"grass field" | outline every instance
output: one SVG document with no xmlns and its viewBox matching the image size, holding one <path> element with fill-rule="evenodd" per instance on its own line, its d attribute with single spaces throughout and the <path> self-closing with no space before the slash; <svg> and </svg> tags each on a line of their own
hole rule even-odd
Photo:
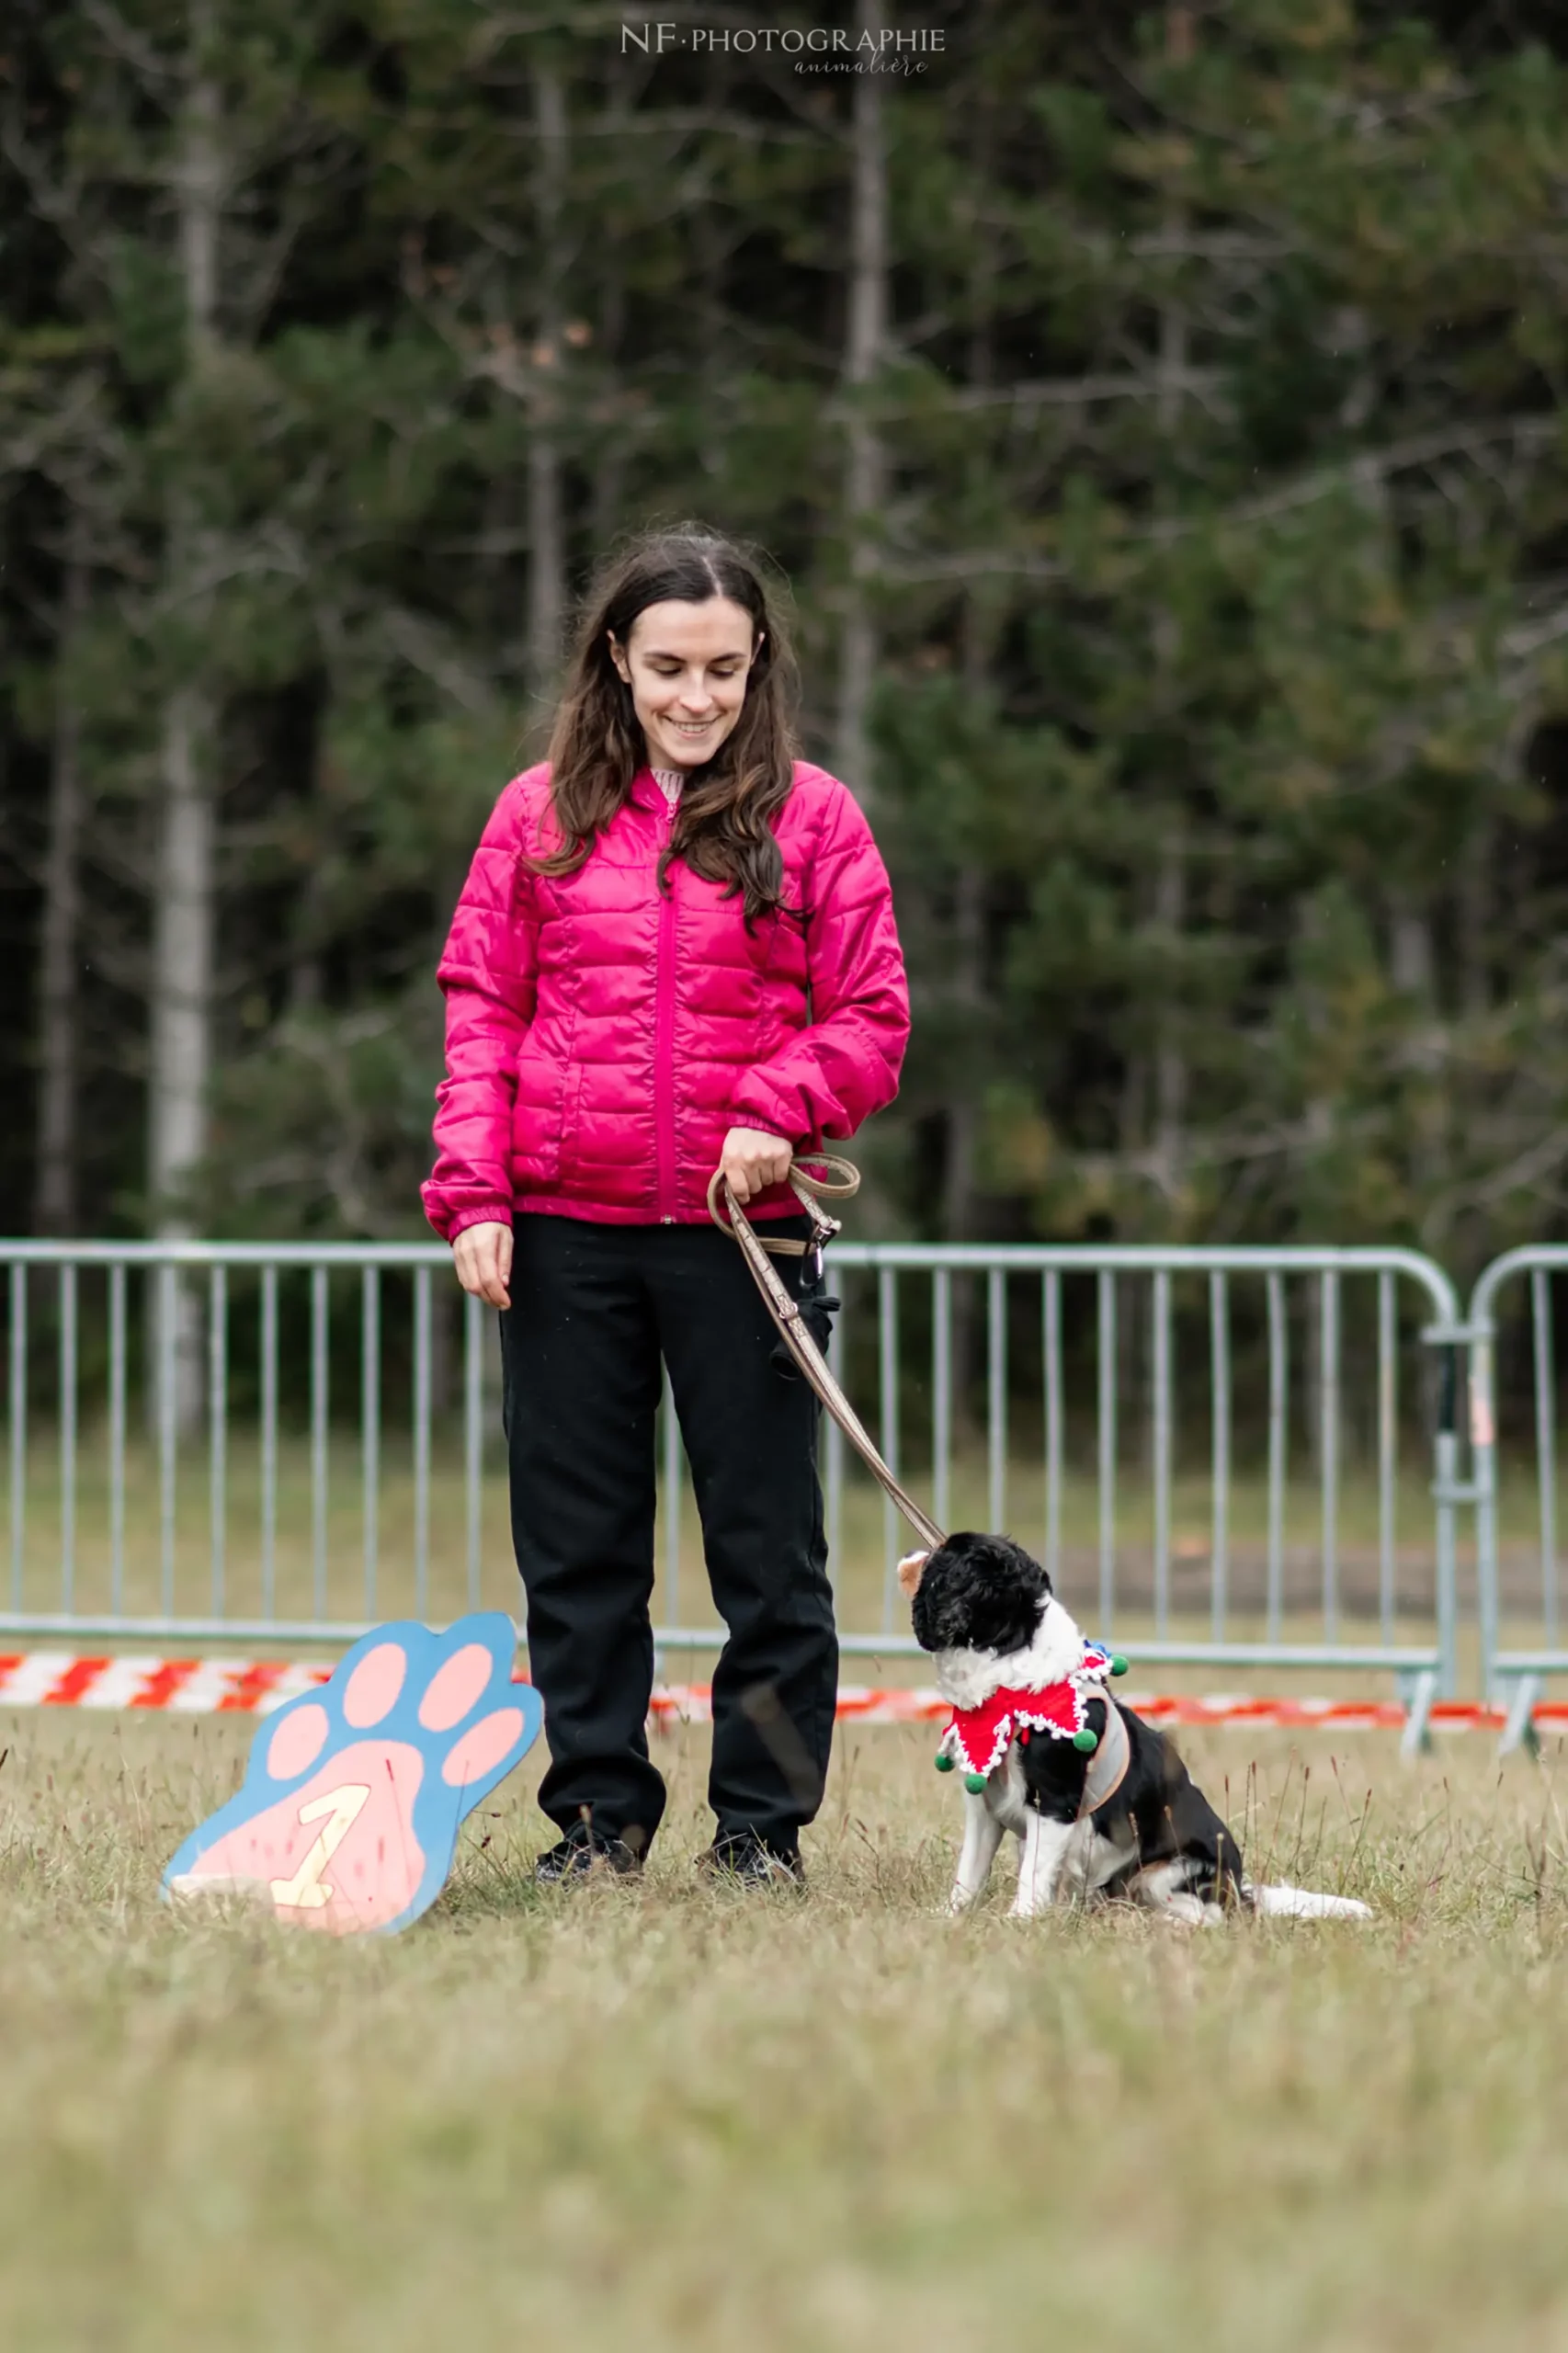
<svg viewBox="0 0 1568 2353">
<path fill-rule="evenodd" d="M 1568 2347 L 1568 2144 L 1561 2117 L 1568 2053 L 1568 1886 L 1562 1761 L 1499 1767 L 1474 1737 L 1404 1768 L 1390 1738 L 1307 1743 L 1238 1732 L 1192 1741 L 1190 1759 L 1244 1835 L 1255 1872 L 1357 1891 L 1378 1907 L 1371 1929 L 1273 1923 L 1188 1936 L 1131 1915 L 1008 1923 L 1000 1879 L 982 1916 L 939 1917 L 960 1809 L 930 1768 L 930 1734 L 864 1730 L 842 1741 L 803 1898 L 729 1895 L 694 1883 L 706 1736 L 660 1740 L 673 1793 L 668 1826 L 643 1883 L 536 1894 L 525 1869 L 541 1837 L 533 1756 L 476 1821 L 445 1898 L 404 1939 L 334 1944 L 245 1919 L 183 1921 L 156 1901 L 157 1870 L 185 1830 L 236 1784 L 250 1725 L 32 1714 L 0 1719 L 0 2343 L 21 2353 L 176 2347 L 395 2353 L 427 2347 L 744 2348 L 749 2353 L 1073 2345 L 1258 2351 Z"/>
</svg>

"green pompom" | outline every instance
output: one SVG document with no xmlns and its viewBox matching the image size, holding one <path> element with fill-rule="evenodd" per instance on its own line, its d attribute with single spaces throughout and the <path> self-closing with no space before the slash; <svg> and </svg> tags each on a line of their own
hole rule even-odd
<svg viewBox="0 0 1568 2353">
<path fill-rule="evenodd" d="M 972 1772 L 965 1776 L 965 1788 L 970 1793 L 978 1794 L 984 1790 L 986 1784 L 985 1776 Z"/>
<path fill-rule="evenodd" d="M 934 1758 L 936 1769 L 945 1773 L 954 1770 L 954 1758 L 945 1751 L 938 1751 Z"/>
<path fill-rule="evenodd" d="M 1073 1734 L 1073 1742 L 1075 1748 L 1082 1752 L 1089 1753 L 1095 1751 L 1099 1745 L 1098 1736 L 1090 1727 L 1085 1726 Z"/>
<path fill-rule="evenodd" d="M 1110 1662 L 1110 1672 L 1113 1677 L 1119 1677 L 1129 1671 L 1129 1661 L 1124 1655 L 1118 1654 L 1112 1655 Z"/>
</svg>

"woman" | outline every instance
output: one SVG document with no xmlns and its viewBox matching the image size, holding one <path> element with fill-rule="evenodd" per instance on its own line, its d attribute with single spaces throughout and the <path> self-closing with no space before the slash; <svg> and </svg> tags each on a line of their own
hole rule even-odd
<svg viewBox="0 0 1568 2353">
<path fill-rule="evenodd" d="M 544 1881 L 640 1863 L 659 1824 L 665 1794 L 644 1738 L 653 1668 L 654 1416 L 665 1362 L 693 1479 L 713 1598 L 729 1633 L 712 1684 L 711 1859 L 748 1881 L 799 1874 L 799 1832 L 819 1805 L 831 1743 L 838 1658 L 814 1457 L 815 1398 L 772 1363 L 775 1332 L 735 1243 L 710 1222 L 705 1195 L 718 1165 L 749 1214 L 787 1236 L 806 1231 L 786 1180 L 794 1156 L 846 1136 L 893 1097 L 907 1031 L 907 998 L 887 878 L 865 820 L 844 785 L 791 755 L 791 659 L 755 563 L 725 539 L 686 527 L 646 535 L 614 563 L 590 599 L 545 762 L 508 785 L 484 830 L 437 972 L 447 998 L 447 1075 L 437 1090 L 437 1164 L 423 1198 L 466 1290 L 500 1309 L 514 1542 L 527 1597 L 530 1673 L 543 1698 L 551 1759 L 539 1801 L 562 1836 L 535 1868 Z M 777 1262 L 798 1290 L 801 1259 Z"/>
</svg>

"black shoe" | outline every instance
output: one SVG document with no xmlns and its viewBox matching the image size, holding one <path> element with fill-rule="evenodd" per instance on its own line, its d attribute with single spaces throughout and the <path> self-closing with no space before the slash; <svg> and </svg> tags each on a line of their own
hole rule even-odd
<svg viewBox="0 0 1568 2353">
<path fill-rule="evenodd" d="M 806 1881 L 799 1848 L 783 1849 L 771 1847 L 755 1832 L 747 1831 L 722 1836 L 698 1859 L 698 1869 L 705 1877 L 747 1888 L 767 1885 L 802 1890 Z"/>
<path fill-rule="evenodd" d="M 536 1883 L 547 1886 L 606 1872 L 618 1876 L 634 1875 L 641 1868 L 641 1857 L 626 1843 L 581 1825 L 537 1859 L 533 1873 Z"/>
</svg>

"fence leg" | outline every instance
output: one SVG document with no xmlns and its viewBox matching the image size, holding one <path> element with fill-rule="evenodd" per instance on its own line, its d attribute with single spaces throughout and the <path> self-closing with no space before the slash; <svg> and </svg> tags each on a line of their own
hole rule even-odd
<svg viewBox="0 0 1568 2353">
<path fill-rule="evenodd" d="M 1437 1693 L 1438 1675 L 1430 1668 L 1399 1677 L 1400 1696 L 1407 1712 L 1402 1734 L 1400 1754 L 1406 1759 L 1431 1752 L 1430 1711 Z"/>
<path fill-rule="evenodd" d="M 1454 1697 L 1456 1679 L 1457 1622 L 1456 1504 L 1458 1497 L 1459 1438 L 1457 1428 L 1457 1349 L 1451 1344 L 1443 1346 L 1439 1358 L 1437 1424 L 1434 1444 L 1435 1477 L 1431 1490 L 1435 1500 L 1436 1593 L 1440 1687 L 1443 1697 Z"/>
<path fill-rule="evenodd" d="M 1534 1722 L 1534 1710 L 1540 1694 L 1541 1677 L 1522 1673 L 1516 1679 L 1497 1751 L 1499 1758 L 1523 1747 L 1532 1756 L 1539 1756 L 1540 1745 Z"/>
<path fill-rule="evenodd" d="M 1499 1607 L 1497 1557 L 1495 1415 L 1493 1385 L 1493 1344 L 1490 1319 L 1474 1319 L 1470 1358 L 1470 1424 L 1475 1512 L 1481 1697 L 1490 1702 L 1494 1685 L 1493 1663 L 1499 1643 Z"/>
</svg>

